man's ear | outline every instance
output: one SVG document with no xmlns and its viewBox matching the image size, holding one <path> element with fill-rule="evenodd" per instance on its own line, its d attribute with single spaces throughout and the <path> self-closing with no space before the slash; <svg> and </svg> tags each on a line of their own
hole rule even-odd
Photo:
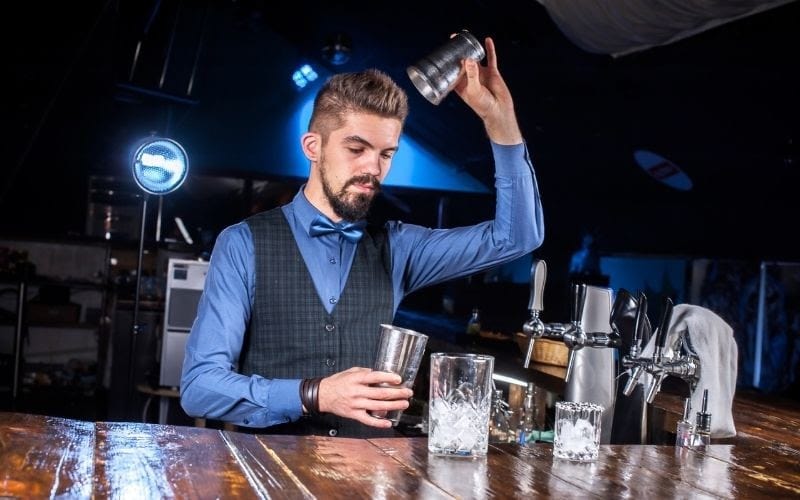
<svg viewBox="0 0 800 500">
<path fill-rule="evenodd" d="M 318 160 L 321 146 L 321 138 L 318 133 L 308 132 L 301 137 L 301 145 L 304 154 L 308 160 L 314 162 Z"/>
</svg>

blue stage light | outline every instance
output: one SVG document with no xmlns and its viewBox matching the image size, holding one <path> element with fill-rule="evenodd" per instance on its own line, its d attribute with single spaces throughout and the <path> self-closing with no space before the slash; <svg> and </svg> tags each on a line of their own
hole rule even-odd
<svg viewBox="0 0 800 500">
<path fill-rule="evenodd" d="M 185 181 L 188 171 L 188 158 L 186 152 L 182 146 L 173 139 L 152 137 L 143 141 L 136 150 L 133 156 L 132 167 L 134 179 L 139 187 L 147 193 L 155 195 L 162 195 L 170 193 L 178 188 Z"/>
<path fill-rule="evenodd" d="M 299 90 L 303 88 L 309 83 L 315 81 L 318 77 L 317 73 L 310 65 L 305 64 L 293 72 L 292 79 Z"/>
</svg>

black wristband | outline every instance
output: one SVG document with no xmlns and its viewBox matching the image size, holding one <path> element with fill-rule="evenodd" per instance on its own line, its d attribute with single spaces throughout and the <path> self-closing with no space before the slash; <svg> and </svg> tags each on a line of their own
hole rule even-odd
<svg viewBox="0 0 800 500">
<path fill-rule="evenodd" d="M 300 385 L 300 396 L 301 402 L 309 415 L 315 415 L 319 414 L 319 387 L 322 377 L 316 377 L 318 378 L 303 379 Z"/>
</svg>

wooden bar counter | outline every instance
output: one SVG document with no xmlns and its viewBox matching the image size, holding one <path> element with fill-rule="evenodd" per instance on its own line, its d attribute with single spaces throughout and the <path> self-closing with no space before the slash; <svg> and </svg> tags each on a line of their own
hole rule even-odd
<svg viewBox="0 0 800 500">
<path fill-rule="evenodd" d="M 351 499 L 472 498 L 800 498 L 800 451 L 768 441 L 712 445 L 704 452 L 649 445 L 602 445 L 597 463 L 583 464 L 554 460 L 550 443 L 522 447 L 514 444 L 492 445 L 486 458 L 468 459 L 428 456 L 426 437 L 360 440 L 343 438 L 258 435 L 214 429 L 139 423 L 89 422 L 18 413 L 0 412 L 0 495 L 4 498 L 336 498 Z"/>
</svg>

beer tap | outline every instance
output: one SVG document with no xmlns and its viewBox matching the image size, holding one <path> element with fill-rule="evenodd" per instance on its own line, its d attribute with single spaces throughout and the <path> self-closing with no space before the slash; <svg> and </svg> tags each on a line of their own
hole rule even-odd
<svg viewBox="0 0 800 500">
<path fill-rule="evenodd" d="M 600 348 L 606 347 L 615 348 L 621 346 L 621 338 L 618 333 L 612 331 L 612 333 L 602 332 L 586 332 L 583 327 L 582 321 L 586 296 L 587 285 L 582 283 L 573 283 L 572 288 L 571 317 L 571 322 L 569 326 L 562 336 L 564 344 L 568 347 L 570 351 L 565 378 L 565 381 L 569 381 L 572 373 L 577 351 L 585 347 Z"/>
<path fill-rule="evenodd" d="M 545 261 L 541 260 L 534 260 L 531 269 L 531 287 L 529 303 L 528 307 L 530 315 L 530 319 L 523 324 L 523 333 L 530 337 L 526 354 L 523 366 L 528 369 L 532 358 L 535 340 L 540 338 L 561 339 L 568 325 L 560 323 L 545 323 L 541 320 L 540 316 L 543 309 L 543 296 L 547 270 Z"/>
<path fill-rule="evenodd" d="M 570 327 L 563 333 L 563 340 L 565 344 L 569 349 L 569 357 L 566 370 L 565 381 L 569 381 L 572 372 L 577 351 L 585 346 L 587 342 L 587 336 L 582 327 L 582 321 L 586 292 L 586 284 L 573 283 L 572 288 L 572 301 L 570 305 L 570 316 L 571 320 Z"/>
<path fill-rule="evenodd" d="M 647 342 L 648 338 L 645 338 L 647 321 L 647 312 L 648 304 L 646 295 L 642 292 L 639 292 L 638 301 L 634 325 L 629 354 L 623 357 L 622 364 L 626 367 L 631 367 L 631 374 L 624 387 L 623 392 L 626 396 L 630 396 L 644 371 L 644 367 L 642 363 L 634 362 L 640 358 L 642 343 Z"/>
<path fill-rule="evenodd" d="M 646 370 L 651 373 L 654 379 L 649 388 L 646 399 L 648 403 L 652 403 L 656 393 L 660 391 L 661 385 L 668 374 L 664 368 L 664 350 L 666 343 L 668 331 L 672 316 L 673 306 L 673 302 L 668 296 L 665 301 L 659 326 L 656 335 L 654 350 L 651 363 L 646 366 Z"/>
<path fill-rule="evenodd" d="M 523 332 L 530 337 L 528 347 L 523 366 L 528 369 L 532 358 L 533 350 L 536 339 L 543 338 L 563 341 L 570 350 L 570 354 L 566 372 L 565 381 L 569 381 L 575 357 L 575 352 L 584 347 L 617 347 L 622 343 L 618 333 L 594 332 L 585 332 L 582 326 L 582 320 L 587 288 L 586 284 L 573 284 L 572 289 L 571 315 L 570 323 L 545 323 L 539 318 L 543 309 L 542 299 L 546 275 L 546 263 L 541 260 L 535 260 L 532 265 L 531 272 L 531 292 L 529 304 L 530 318 L 523 326 Z"/>
<path fill-rule="evenodd" d="M 692 391 L 695 389 L 700 376 L 701 367 L 699 358 L 688 349 L 683 349 L 685 342 L 685 332 L 681 332 L 669 350 L 669 356 L 665 352 L 669 328 L 672 319 L 673 303 L 671 299 L 666 297 L 655 340 L 653 353 L 651 357 L 644 357 L 640 355 L 640 344 L 642 340 L 638 331 L 639 315 L 643 315 L 647 312 L 641 310 L 643 294 L 640 300 L 640 309 L 637 313 L 637 337 L 632 344 L 629 355 L 623 357 L 623 366 L 631 369 L 631 375 L 623 391 L 626 396 L 630 395 L 643 372 L 647 372 L 653 376 L 653 380 L 648 389 L 646 400 L 651 404 L 667 376 L 676 376 L 688 382 Z"/>
</svg>

